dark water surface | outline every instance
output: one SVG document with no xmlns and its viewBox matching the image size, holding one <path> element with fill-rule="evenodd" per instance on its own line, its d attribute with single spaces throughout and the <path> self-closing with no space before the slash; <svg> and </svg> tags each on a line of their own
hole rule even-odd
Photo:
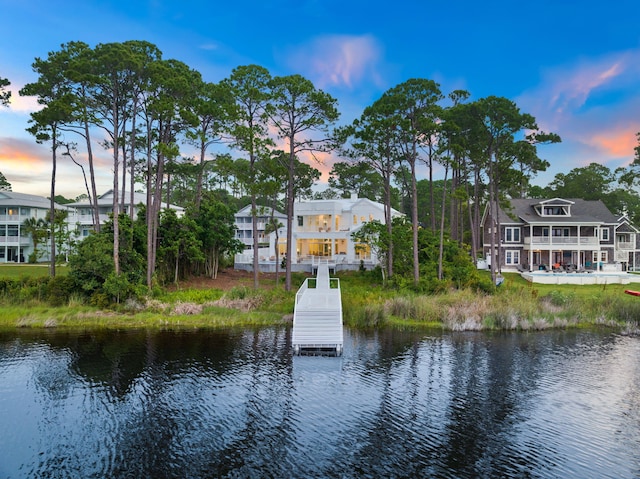
<svg viewBox="0 0 640 479">
<path fill-rule="evenodd" d="M 199 478 L 203 477 L 314 478 L 640 478 L 640 338 L 593 331 L 558 331 L 538 333 L 462 334 L 382 332 L 373 334 L 346 332 L 344 357 L 292 357 L 288 329 L 180 332 L 104 332 L 74 333 L 15 331 L 0 333 L 0 478 Z"/>
</svg>

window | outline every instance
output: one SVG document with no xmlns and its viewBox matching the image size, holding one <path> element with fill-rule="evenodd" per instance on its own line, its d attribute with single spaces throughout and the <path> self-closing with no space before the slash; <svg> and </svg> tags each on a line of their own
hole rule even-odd
<svg viewBox="0 0 640 479">
<path fill-rule="evenodd" d="M 298 216 L 297 219 L 298 226 L 302 227 L 304 222 L 303 220 L 303 216 Z"/>
<path fill-rule="evenodd" d="M 519 243 L 520 241 L 520 228 L 518 227 L 506 227 L 505 230 L 505 242 L 512 242 Z"/>
<path fill-rule="evenodd" d="M 2 237 L 6 236 L 6 225 L 0 225 L 0 237 Z"/>
<path fill-rule="evenodd" d="M 24 216 L 29 216 L 30 214 L 30 208 L 21 208 L 20 211 L 21 215 Z"/>
<path fill-rule="evenodd" d="M 543 210 L 543 215 L 546 216 L 566 216 L 568 213 L 567 208 L 563 206 L 545 206 Z"/>
<path fill-rule="evenodd" d="M 518 250 L 506 250 L 505 253 L 505 264 L 508 265 L 516 265 L 520 263 L 520 251 Z"/>
<path fill-rule="evenodd" d="M 608 241 L 609 239 L 609 229 L 607 228 L 602 228 L 601 231 L 601 240 L 604 241 Z"/>
<path fill-rule="evenodd" d="M 606 251 L 600 251 L 600 262 L 603 263 L 607 263 L 608 259 L 608 252 Z M 598 262 L 598 253 L 597 251 L 593 251 L 593 255 L 592 256 L 594 264 Z"/>
<path fill-rule="evenodd" d="M 555 237 L 561 237 L 563 236 L 568 237 L 569 235 L 569 228 L 553 228 L 552 231 L 552 235 Z"/>
<path fill-rule="evenodd" d="M 11 236 L 17 237 L 18 235 L 18 225 L 9 225 L 7 226 L 8 236 L 12 237 Z"/>
</svg>

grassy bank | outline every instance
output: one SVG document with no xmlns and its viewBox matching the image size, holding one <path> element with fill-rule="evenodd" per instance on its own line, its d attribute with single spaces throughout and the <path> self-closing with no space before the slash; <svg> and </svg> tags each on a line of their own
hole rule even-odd
<svg viewBox="0 0 640 479">
<path fill-rule="evenodd" d="M 431 326 L 452 330 L 539 330 L 557 327 L 575 327 L 591 325 L 612 325 L 635 330 L 640 319 L 640 298 L 624 294 L 624 289 L 640 289 L 640 282 L 629 285 L 549 285 L 528 283 L 517 274 L 505 274 L 505 283 L 493 294 L 486 294 L 464 290 L 454 290 L 438 295 L 395 294 L 381 290 L 376 297 L 375 289 L 362 285 L 350 290 L 343 287 L 343 304 L 348 322 L 356 326 L 373 326 L 390 325 L 402 327 Z"/>
<path fill-rule="evenodd" d="M 516 274 L 505 274 L 506 282 L 493 294 L 452 290 L 443 294 L 428 295 L 383 288 L 368 276 L 352 273 L 340 275 L 345 325 L 358 328 L 384 327 L 418 328 L 429 327 L 450 330 L 539 330 L 551 328 L 605 325 L 636 331 L 640 317 L 640 299 L 623 293 L 625 289 L 640 289 L 640 282 L 629 285 L 556 285 L 530 284 Z M 152 298 L 124 303 L 107 310 L 89 306 L 78 297 L 71 299 L 65 306 L 53 307 L 42 301 L 6 295 L 0 299 L 0 327 L 115 328 L 199 328 L 286 324 L 291 321 L 294 306 L 295 292 L 284 292 L 282 286 L 274 287 L 273 280 L 261 279 L 261 290 L 255 291 L 243 283 L 230 289 L 188 289 L 157 292 Z M 26 273 L 36 274 L 36 267 L 12 266 L 9 272 L 23 278 Z M 0 279 L 9 275 L 3 265 L 0 269 Z M 303 280 L 296 276 L 295 287 Z M 40 274 L 48 274 L 45 267 Z"/>
</svg>

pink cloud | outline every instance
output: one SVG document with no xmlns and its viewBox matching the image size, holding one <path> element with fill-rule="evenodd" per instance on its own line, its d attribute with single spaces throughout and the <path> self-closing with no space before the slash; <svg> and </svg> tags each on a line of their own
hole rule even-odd
<svg viewBox="0 0 640 479">
<path fill-rule="evenodd" d="M 553 170 L 567 171 L 573 167 L 595 162 L 614 168 L 627 164 L 632 159 L 637 141 L 636 133 L 640 130 L 640 119 L 637 114 L 640 109 L 640 90 L 638 80 L 640 76 L 640 49 L 621 52 L 614 52 L 597 58 L 583 59 L 579 62 L 555 67 L 546 71 L 537 87 L 523 94 L 515 100 L 522 111 L 533 115 L 541 129 L 559 134 L 562 139 L 562 144 L 545 147 L 543 156 L 551 162 Z"/>
<path fill-rule="evenodd" d="M 0 170 L 11 184 L 14 191 L 45 196 L 49 195 L 52 169 L 51 151 L 48 145 L 41 145 L 33 141 L 6 137 L 0 139 Z M 60 153 L 58 157 L 56 181 L 58 193 L 71 199 L 85 192 L 81 169 L 67 157 Z M 99 192 L 103 192 L 110 188 L 112 183 L 112 175 L 109 161 L 103 157 L 98 157 L 96 163 L 96 173 Z M 85 155 L 79 154 L 75 159 L 84 164 L 88 175 Z"/>
<path fill-rule="evenodd" d="M 366 76 L 368 81 L 372 79 L 376 83 L 380 83 L 380 77 L 375 68 L 381 57 L 381 48 L 375 38 L 369 35 L 357 36 L 337 35 L 319 37 L 308 44 L 297 47 L 289 51 L 287 62 L 292 69 L 302 71 L 307 75 L 313 78 L 313 82 L 320 88 L 325 88 L 329 86 L 343 86 L 351 89 Z"/>
<path fill-rule="evenodd" d="M 550 101 L 550 106 L 559 113 L 563 113 L 568 108 L 575 109 L 583 106 L 593 91 L 606 86 L 624 73 L 626 66 L 622 59 L 608 59 L 600 63 L 580 65 L 577 69 L 565 77 L 556 78 L 553 82 L 554 87 Z"/>
<path fill-rule="evenodd" d="M 42 105 L 38 104 L 36 97 L 32 96 L 21 96 L 19 93 L 19 87 L 15 87 L 12 85 L 10 89 L 12 93 L 9 107 L 12 112 L 21 113 L 29 113 L 40 110 L 42 107 Z"/>
<path fill-rule="evenodd" d="M 606 154 L 616 158 L 632 155 L 635 147 L 639 145 L 636 134 L 640 131 L 640 125 L 635 128 L 626 128 L 618 130 L 605 131 L 603 133 L 592 136 L 589 143 L 594 146 L 604 151 Z"/>
</svg>

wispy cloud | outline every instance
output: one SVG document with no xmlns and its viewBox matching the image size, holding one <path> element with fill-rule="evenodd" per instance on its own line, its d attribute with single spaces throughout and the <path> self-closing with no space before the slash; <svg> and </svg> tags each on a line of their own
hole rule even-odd
<svg viewBox="0 0 640 479">
<path fill-rule="evenodd" d="M 286 64 L 291 70 L 298 71 L 311 78 L 315 85 L 320 88 L 335 87 L 345 87 L 351 89 L 364 80 L 378 84 L 382 84 L 378 69 L 382 54 L 381 46 L 373 36 L 367 35 L 359 36 L 335 35 L 318 37 L 308 43 L 291 48 L 287 53 Z"/>
<path fill-rule="evenodd" d="M 581 163 L 596 161 L 615 167 L 627 163 L 633 155 L 633 149 L 637 144 L 636 134 L 640 129 L 640 118 L 637 113 L 640 107 L 640 49 L 621 52 L 614 52 L 597 58 L 583 59 L 573 64 L 559 66 L 544 72 L 539 87 L 522 94 L 516 101 L 523 111 L 533 114 L 542 129 L 558 133 L 564 142 L 579 146 L 574 151 L 586 152 Z M 575 163 L 576 159 L 566 158 L 567 162 Z"/>
<path fill-rule="evenodd" d="M 42 105 L 38 104 L 36 96 L 20 96 L 19 91 L 23 86 L 16 86 L 12 84 L 8 89 L 11 93 L 11 95 L 9 107 L 10 111 L 18 113 L 30 113 L 41 109 Z"/>
</svg>

